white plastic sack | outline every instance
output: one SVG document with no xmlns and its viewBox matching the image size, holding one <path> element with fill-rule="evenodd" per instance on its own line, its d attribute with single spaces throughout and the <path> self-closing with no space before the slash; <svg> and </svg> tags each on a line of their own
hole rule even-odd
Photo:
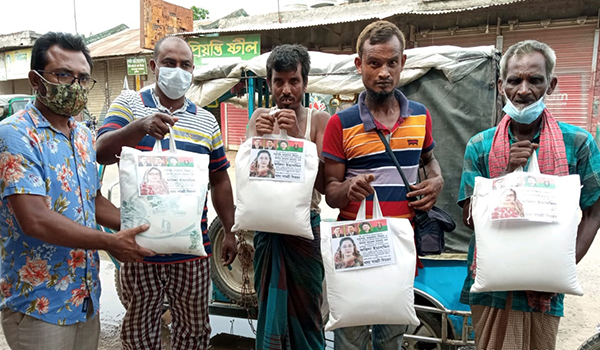
<svg viewBox="0 0 600 350">
<path fill-rule="evenodd" d="M 582 295 L 583 291 L 577 279 L 576 262 L 576 244 L 577 230 L 580 219 L 579 213 L 580 183 L 579 175 L 558 176 L 540 175 L 535 151 L 531 159 L 528 172 L 517 172 L 494 179 L 476 177 L 471 209 L 476 235 L 476 278 L 470 292 L 516 291 L 521 290 Z M 499 220 L 494 213 L 506 201 L 515 203 L 520 215 L 507 215 L 508 218 Z M 538 218 L 528 218 L 527 211 L 537 211 Z M 536 188 L 552 188 L 555 193 L 548 191 L 540 191 Z M 529 178 L 545 180 L 538 185 Z M 540 206 L 547 206 L 553 204 L 547 209 L 540 212 Z M 537 191 L 535 195 L 531 196 L 532 186 Z"/>
<path fill-rule="evenodd" d="M 264 135 L 260 137 L 248 139 L 241 145 L 236 157 L 236 202 L 235 223 L 231 231 L 247 230 L 271 232 L 303 237 L 309 239 L 314 239 L 310 221 L 310 210 L 312 194 L 318 170 L 319 161 L 316 144 L 307 140 L 288 137 L 283 130 L 280 135 Z M 259 157 L 267 157 L 273 169 L 259 175 L 254 172 L 255 165 Z M 286 142 L 286 147 L 293 148 L 285 151 L 279 150 L 279 141 Z M 261 140 L 261 148 L 253 147 L 253 140 Z M 303 152 L 294 152 L 293 146 L 303 145 L 297 149 Z M 304 157 L 303 163 L 298 157 L 303 153 Z M 275 145 L 276 149 L 268 149 L 270 144 Z M 290 176 L 297 175 L 297 179 Z"/>
<path fill-rule="evenodd" d="M 150 152 L 144 152 L 128 147 L 122 147 L 119 170 L 121 201 L 121 228 L 126 229 L 136 227 L 145 223 L 151 224 L 149 230 L 136 236 L 136 242 L 141 246 L 152 250 L 158 254 L 171 254 L 176 253 L 206 256 L 202 238 L 201 221 L 209 181 L 208 177 L 209 155 L 193 153 L 176 149 L 173 134 L 171 129 L 170 146 L 169 152 L 163 152 L 158 140 L 155 145 L 154 150 Z"/>
<path fill-rule="evenodd" d="M 420 325 L 414 307 L 414 280 L 416 268 L 416 250 L 414 242 L 414 231 L 408 219 L 387 218 L 388 243 L 393 249 L 393 263 L 377 266 L 367 266 L 367 260 L 376 261 L 376 257 L 382 254 L 367 256 L 377 249 L 382 249 L 376 245 L 360 242 L 361 236 L 366 235 L 361 229 L 365 224 L 366 201 L 363 201 L 355 221 L 321 222 L 321 251 L 325 270 L 326 296 L 329 307 L 329 318 L 325 327 L 326 332 L 338 328 L 377 324 Z M 336 258 L 332 249 L 332 244 L 340 246 L 335 255 L 339 254 L 347 237 L 353 238 L 357 252 L 364 266 L 358 266 L 354 269 L 349 269 Z M 373 219 L 368 221 L 384 221 L 376 195 L 373 204 Z M 346 234 L 345 238 L 334 238 L 340 225 L 345 227 L 341 232 Z M 348 227 L 359 224 L 359 234 L 350 233 Z M 387 241 L 379 239 L 380 243 Z"/>
</svg>

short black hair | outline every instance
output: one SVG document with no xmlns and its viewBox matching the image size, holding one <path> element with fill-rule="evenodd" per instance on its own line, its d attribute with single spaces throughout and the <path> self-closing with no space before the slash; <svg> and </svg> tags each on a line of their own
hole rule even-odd
<svg viewBox="0 0 600 350">
<path fill-rule="evenodd" d="M 364 43 L 368 41 L 370 45 L 374 45 L 386 43 L 395 36 L 397 37 L 404 51 L 405 45 L 405 38 L 403 34 L 396 25 L 388 21 L 380 20 L 367 25 L 360 34 L 357 40 L 357 46 L 356 48 L 358 56 L 362 58 Z"/>
<path fill-rule="evenodd" d="M 191 53 L 192 53 L 192 57 L 194 56 L 191 48 L 187 42 L 187 41 L 179 37 L 175 36 L 165 36 L 157 41 L 154 48 L 153 55 L 153 59 L 156 61 L 160 52 L 160 49 L 162 45 L 166 40 L 171 39 L 178 39 L 182 41 L 187 44 L 189 48 Z"/>
<path fill-rule="evenodd" d="M 36 41 L 32 49 L 32 53 L 30 66 L 31 70 L 44 70 L 44 69 L 48 63 L 47 52 L 52 46 L 56 45 L 65 50 L 78 51 L 83 53 L 90 67 L 90 71 L 93 67 L 93 62 L 88 48 L 82 36 L 67 33 L 57 32 L 49 32 L 39 37 Z"/>
<path fill-rule="evenodd" d="M 293 45 L 289 44 L 286 44 L 275 47 L 274 49 L 270 54 L 267 60 L 267 80 L 270 81 L 272 76 L 273 70 L 280 72 L 296 71 L 298 64 L 300 63 L 302 68 L 301 73 L 303 80 L 303 84 L 306 85 L 308 81 L 308 76 L 310 69 L 310 56 L 307 50 L 304 46 L 296 44 Z"/>
</svg>

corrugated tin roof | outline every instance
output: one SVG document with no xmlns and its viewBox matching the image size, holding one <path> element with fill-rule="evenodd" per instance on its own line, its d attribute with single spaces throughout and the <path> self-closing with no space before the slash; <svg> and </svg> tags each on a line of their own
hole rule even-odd
<svg viewBox="0 0 600 350">
<path fill-rule="evenodd" d="M 202 30 L 175 34 L 181 36 L 216 33 L 274 30 L 318 26 L 378 19 L 385 19 L 397 15 L 431 15 L 470 11 L 483 8 L 487 8 L 528 1 L 529 0 L 455 0 L 451 1 L 421 0 L 386 0 L 382 1 L 350 4 L 295 11 L 265 14 L 246 17 L 228 19 L 219 21 L 219 28 Z M 281 23 L 278 22 L 281 15 Z"/>
<path fill-rule="evenodd" d="M 147 54 L 151 53 L 154 51 L 141 48 L 140 43 L 140 29 L 130 29 L 115 34 L 91 44 L 89 46 L 92 58 L 110 57 L 130 55 Z"/>
</svg>

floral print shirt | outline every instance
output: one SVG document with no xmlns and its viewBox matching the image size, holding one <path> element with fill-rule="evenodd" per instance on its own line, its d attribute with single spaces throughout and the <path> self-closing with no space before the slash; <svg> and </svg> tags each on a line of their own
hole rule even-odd
<svg viewBox="0 0 600 350">
<path fill-rule="evenodd" d="M 25 108 L 0 123 L 0 307 L 23 313 L 53 324 L 67 325 L 86 321 L 87 310 L 91 301 L 96 314 L 99 309 L 100 284 L 99 277 L 99 256 L 95 250 L 75 249 L 49 244 L 28 235 L 22 231 L 8 201 L 8 196 L 23 194 L 44 196 L 49 209 L 63 215 L 81 225 L 96 228 L 95 209 L 96 193 L 100 187 L 92 138 L 90 130 L 70 119 L 70 139 L 51 125 L 31 103 Z"/>
</svg>

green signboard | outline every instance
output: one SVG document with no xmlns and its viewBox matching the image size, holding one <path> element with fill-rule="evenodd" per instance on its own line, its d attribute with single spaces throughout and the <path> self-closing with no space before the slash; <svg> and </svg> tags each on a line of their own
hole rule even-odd
<svg viewBox="0 0 600 350">
<path fill-rule="evenodd" d="M 127 74 L 130 75 L 147 75 L 147 68 L 146 57 L 132 57 L 127 59 Z"/>
<path fill-rule="evenodd" d="M 224 60 L 234 61 L 247 60 L 260 55 L 260 34 L 253 34 L 249 35 L 243 35 L 195 38 L 188 38 L 187 41 L 192 49 L 194 56 L 194 64 L 197 66 L 209 64 L 212 61 L 218 60 L 221 62 Z"/>
</svg>

